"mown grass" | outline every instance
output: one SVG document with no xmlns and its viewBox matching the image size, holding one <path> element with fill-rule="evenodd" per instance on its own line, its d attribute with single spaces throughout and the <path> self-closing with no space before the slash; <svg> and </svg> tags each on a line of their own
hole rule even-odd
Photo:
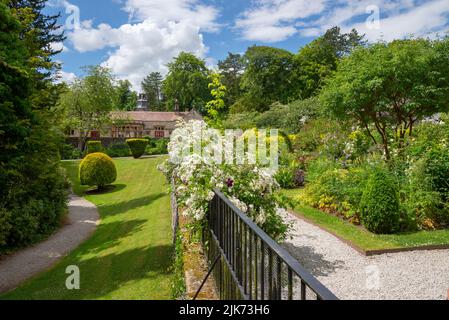
<svg viewBox="0 0 449 320">
<path fill-rule="evenodd" d="M 345 221 L 340 218 L 310 207 L 297 205 L 293 210 L 296 215 L 303 217 L 340 237 L 352 243 L 365 251 L 372 250 L 405 248 L 421 246 L 449 244 L 449 230 L 423 231 L 411 232 L 388 235 L 376 235 L 362 228 Z M 292 190 L 284 190 L 283 193 L 294 199 L 299 195 L 302 189 L 296 189 Z"/>
<path fill-rule="evenodd" d="M 0 296 L 0 299 L 169 299 L 171 294 L 171 274 L 170 269 L 173 250 L 171 240 L 171 216 L 168 189 L 162 174 L 156 168 L 163 158 L 149 158 L 137 160 L 129 159 L 115 159 L 118 175 L 114 190 L 100 194 L 86 194 L 86 187 L 80 186 L 77 174 L 79 161 L 68 161 L 63 163 L 72 182 L 74 192 L 97 205 L 101 216 L 101 223 L 91 238 L 81 245 L 50 270 L 27 282 L 15 290 Z M 65 285 L 66 277 L 66 266 L 75 265 L 80 268 L 80 290 L 68 290 Z"/>
</svg>

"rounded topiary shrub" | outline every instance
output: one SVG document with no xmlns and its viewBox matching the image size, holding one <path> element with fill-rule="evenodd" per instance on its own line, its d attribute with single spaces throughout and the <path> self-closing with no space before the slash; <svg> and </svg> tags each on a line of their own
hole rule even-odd
<svg viewBox="0 0 449 320">
<path fill-rule="evenodd" d="M 379 234 L 387 234 L 392 233 L 398 230 L 400 221 L 400 207 L 397 187 L 392 177 L 387 172 L 376 172 L 370 176 L 362 196 L 360 204 L 362 224 L 370 231 Z"/>
<path fill-rule="evenodd" d="M 79 167 L 79 176 L 81 185 L 97 186 L 100 191 L 107 185 L 112 183 L 116 180 L 117 174 L 116 166 L 111 158 L 107 155 L 103 153 L 93 153 L 86 156 L 81 163 Z"/>
<path fill-rule="evenodd" d="M 146 147 L 148 144 L 148 140 L 146 139 L 128 139 L 126 141 L 129 147 L 134 158 L 137 159 L 144 155 Z"/>
<path fill-rule="evenodd" d="M 95 153 L 103 151 L 102 150 L 102 145 L 101 141 L 88 141 L 87 144 L 87 154 Z"/>
</svg>

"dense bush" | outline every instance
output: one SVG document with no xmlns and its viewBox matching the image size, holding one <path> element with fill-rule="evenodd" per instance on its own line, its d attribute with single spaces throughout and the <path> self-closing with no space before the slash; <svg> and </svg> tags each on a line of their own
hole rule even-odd
<svg viewBox="0 0 449 320">
<path fill-rule="evenodd" d="M 112 183 L 116 180 L 117 174 L 116 168 L 114 163 L 112 159 L 107 155 L 103 153 L 93 153 L 86 156 L 81 163 L 79 167 L 79 176 L 81 184 L 91 186 L 97 186 L 100 191 L 107 185 Z"/>
<path fill-rule="evenodd" d="M 88 141 L 87 144 L 87 154 L 96 153 L 98 152 L 102 152 L 103 149 L 101 141 Z"/>
<path fill-rule="evenodd" d="M 168 147 L 169 139 L 163 138 L 159 139 L 153 139 L 151 140 L 146 148 L 145 153 L 148 155 L 159 155 L 168 154 Z"/>
<path fill-rule="evenodd" d="M 372 172 L 379 169 L 377 164 L 358 166 L 353 166 L 349 168 L 343 168 L 341 164 L 321 158 L 318 158 L 310 163 L 307 174 L 307 180 L 308 182 L 306 190 L 301 199 L 304 203 L 330 213 L 341 215 L 355 223 L 359 223 L 359 214 L 360 210 L 359 206 L 367 180 Z"/>
<path fill-rule="evenodd" d="M 131 151 L 131 153 L 135 159 L 139 159 L 143 154 L 144 156 L 145 150 L 148 144 L 148 140 L 146 139 L 129 139 L 125 141 L 129 147 L 129 148 Z"/>
<path fill-rule="evenodd" d="M 60 156 L 62 160 L 72 160 L 81 159 L 82 157 L 82 152 L 77 148 L 69 144 L 62 143 L 59 147 Z"/>
<path fill-rule="evenodd" d="M 289 167 L 282 167 L 284 168 L 280 168 L 275 176 L 276 181 L 278 182 L 281 188 L 287 189 L 291 189 L 295 188 L 294 173 L 294 171 Z"/>
<path fill-rule="evenodd" d="M 115 158 L 116 157 L 127 157 L 131 155 L 131 152 L 129 146 L 125 143 L 117 143 L 111 145 L 107 148 L 106 149 L 106 154 L 107 154 L 111 157 Z"/>
<path fill-rule="evenodd" d="M 399 230 L 400 218 L 401 217 L 397 185 L 393 178 L 387 172 L 379 171 L 371 175 L 368 181 L 363 194 L 360 205 L 361 213 L 361 219 L 362 223 L 369 231 L 380 234 L 386 234 L 393 233 Z"/>
<path fill-rule="evenodd" d="M 34 167 L 37 172 L 29 173 L 31 181 L 25 178 L 28 188 L 24 187 L 17 181 L 12 181 L 11 193 L 2 199 L 0 206 L 0 254 L 8 249 L 20 247 L 28 245 L 40 240 L 47 235 L 54 231 L 60 224 L 62 216 L 66 213 L 66 206 L 69 184 L 62 170 L 57 163 L 49 167 L 44 166 L 44 164 L 28 159 L 30 163 L 24 165 Z"/>
</svg>

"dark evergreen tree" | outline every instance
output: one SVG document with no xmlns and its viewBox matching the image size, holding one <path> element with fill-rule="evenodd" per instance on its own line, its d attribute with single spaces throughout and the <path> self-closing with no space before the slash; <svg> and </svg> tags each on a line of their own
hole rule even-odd
<svg viewBox="0 0 449 320">
<path fill-rule="evenodd" d="M 151 72 L 142 82 L 142 88 L 146 95 L 148 100 L 149 108 L 151 110 L 159 111 L 163 109 L 162 100 L 162 83 L 163 79 L 162 75 L 158 72 Z"/>
</svg>

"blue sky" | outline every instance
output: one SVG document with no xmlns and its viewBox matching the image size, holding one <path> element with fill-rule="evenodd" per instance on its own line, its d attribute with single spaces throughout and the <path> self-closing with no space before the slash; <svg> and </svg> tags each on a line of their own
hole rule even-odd
<svg viewBox="0 0 449 320">
<path fill-rule="evenodd" d="M 275 46 L 295 52 L 331 27 L 337 25 L 345 31 L 355 28 L 366 35 L 370 41 L 399 39 L 409 36 L 427 36 L 444 35 L 449 28 L 449 0 L 272 0 L 78 0 L 49 0 L 47 10 L 52 13 L 62 12 L 61 21 L 68 39 L 62 44 L 54 44 L 56 48 L 63 47 L 63 52 L 55 58 L 63 63 L 62 80 L 70 81 L 83 74 L 82 66 L 100 64 L 110 67 L 117 77 L 129 79 L 137 91 L 143 77 L 151 71 L 167 72 L 166 64 L 181 51 L 189 51 L 206 60 L 209 66 L 214 66 L 218 60 L 225 58 L 228 52 L 243 53 L 247 47 L 255 44 Z"/>
</svg>

